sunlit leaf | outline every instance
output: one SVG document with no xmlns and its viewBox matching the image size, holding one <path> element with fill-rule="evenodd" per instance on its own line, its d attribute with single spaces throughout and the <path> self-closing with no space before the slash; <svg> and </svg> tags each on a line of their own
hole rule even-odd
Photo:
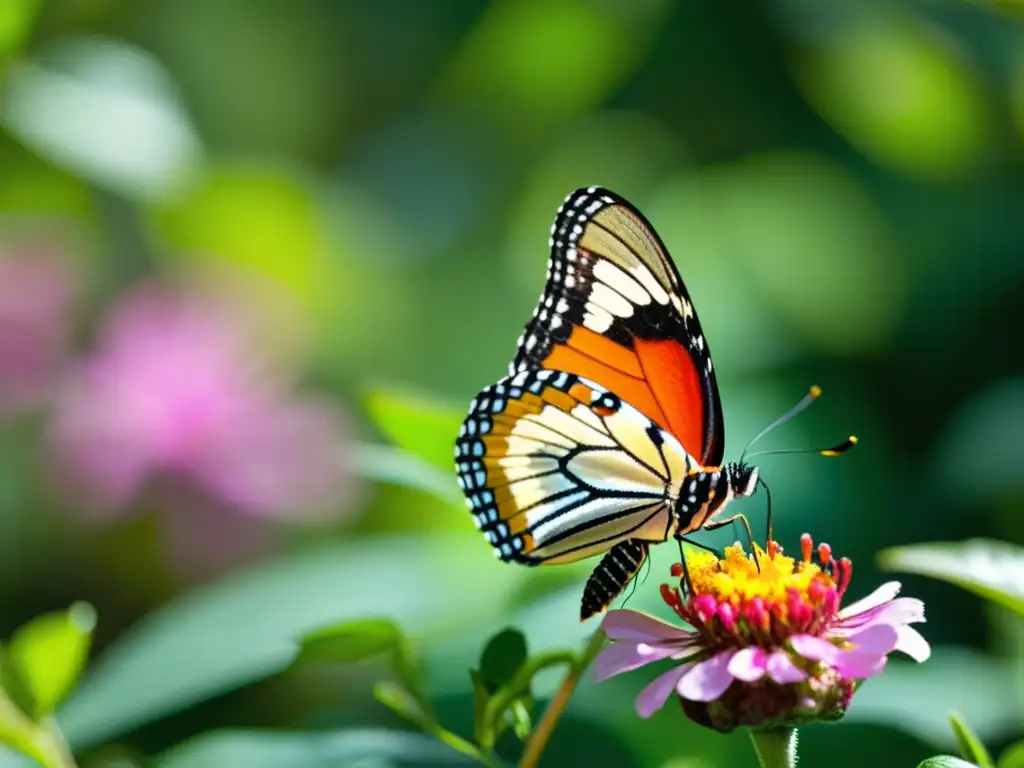
<svg viewBox="0 0 1024 768">
<path fill-rule="evenodd" d="M 995 768 L 995 764 L 985 746 L 962 717 L 957 713 L 953 713 L 950 717 L 951 726 L 955 734 L 961 755 L 964 759 L 972 760 L 982 768 Z"/>
<path fill-rule="evenodd" d="M 980 768 L 974 764 L 955 757 L 943 755 L 929 758 L 919 763 L 918 768 Z"/>
<path fill-rule="evenodd" d="M 1024 741 L 1019 741 L 1009 747 L 1001 753 L 997 765 L 998 768 L 1024 768 Z"/>
<path fill-rule="evenodd" d="M 370 416 L 381 431 L 396 444 L 451 475 L 454 485 L 454 444 L 464 414 L 449 404 L 443 403 L 422 393 L 415 393 L 395 387 L 378 387 L 365 398 L 365 405 Z"/>
<path fill-rule="evenodd" d="M 503 685 L 510 682 L 527 658 L 527 645 L 525 636 L 518 629 L 506 628 L 495 635 L 489 640 L 481 655 L 479 673 L 492 692 Z"/>
<path fill-rule="evenodd" d="M 445 97 L 470 100 L 489 113 L 501 128 L 511 127 L 507 120 L 515 115 L 530 114 L 530 121 L 514 120 L 515 136 L 522 140 L 595 104 L 626 78 L 655 39 L 659 22 L 670 5 L 656 0 L 632 3 L 628 12 L 622 12 L 613 4 L 578 3 L 571 0 L 506 0 L 489 5 L 457 50 L 441 80 L 441 91 Z"/>
<path fill-rule="evenodd" d="M 500 615 L 516 579 L 515 573 L 482 589 L 467 588 L 494 559 L 484 546 L 449 536 L 416 538 L 355 539 L 341 544 L 328 544 L 239 572 L 175 600 L 142 620 L 101 656 L 59 713 L 63 729 L 75 747 L 95 744 L 196 703 L 284 670 L 299 651 L 294 639 L 327 624 L 377 614 L 383 605 L 396 623 L 416 627 L 416 637 L 456 634 L 475 624 L 485 625 Z M 422 588 L 402 574 L 430 575 Z"/>
<path fill-rule="evenodd" d="M 8 663 L 31 697 L 33 708 L 27 712 L 37 720 L 52 713 L 74 686 L 86 663 L 96 619 L 94 608 L 84 603 L 76 603 L 68 611 L 51 613 L 37 617 L 21 627 L 13 634 L 5 650 Z"/>
<path fill-rule="evenodd" d="M 878 554 L 879 564 L 886 569 L 930 576 L 962 587 L 1019 613 L 1024 613 L 1024 548 L 1001 541 L 975 539 L 956 543 L 928 543 L 884 550 Z"/>
<path fill-rule="evenodd" d="M 42 57 L 17 61 L 8 66 L 0 110 L 0 122 L 25 144 L 67 170 L 133 198 L 159 198 L 176 192 L 189 181 L 199 159 L 200 146 L 173 82 L 158 61 L 140 49 L 110 38 L 63 39 Z"/>
<path fill-rule="evenodd" d="M 5 0 L 0 5 L 0 67 L 1 69 L 5 58 L 17 52 L 28 38 L 37 15 L 42 6 L 42 0 Z"/>
<path fill-rule="evenodd" d="M 795 76 L 808 101 L 837 131 L 879 163 L 927 178 L 947 176 L 972 167 L 983 157 L 991 130 L 989 108 L 982 94 L 977 75 L 963 50 L 955 50 L 948 39 L 917 16 L 895 10 L 887 14 L 865 15 L 864 21 L 847 23 L 826 44 L 808 49 L 795 59 Z"/>
<path fill-rule="evenodd" d="M 262 274 L 282 286 L 307 305 L 323 305 L 333 290 L 328 277 L 329 260 L 326 241 L 326 224 L 321 220 L 316 201 L 304 178 L 286 168 L 267 164 L 239 161 L 211 166 L 200 181 L 185 194 L 152 205 L 150 221 L 154 229 L 174 246 L 173 258 L 200 265 L 223 263 Z"/>
<path fill-rule="evenodd" d="M 421 766 L 461 766 L 473 764 L 472 760 L 429 736 L 404 731 L 376 729 L 351 729 L 353 730 L 292 733 L 257 731 L 217 731 L 201 735 L 167 751 L 152 763 L 153 768 L 285 768 L 338 768 L 342 766 L 376 766 L 394 768 L 417 768 Z"/>
</svg>

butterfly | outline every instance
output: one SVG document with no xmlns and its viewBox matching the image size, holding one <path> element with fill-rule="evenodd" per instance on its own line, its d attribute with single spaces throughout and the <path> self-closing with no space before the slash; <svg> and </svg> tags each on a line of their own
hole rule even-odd
<svg viewBox="0 0 1024 768">
<path fill-rule="evenodd" d="M 474 521 L 501 560 L 530 565 L 566 563 L 605 553 L 583 589 L 581 621 L 604 611 L 640 569 L 652 544 L 727 525 L 744 516 L 721 517 L 730 499 L 752 496 L 759 482 L 758 469 L 741 461 L 723 464 L 724 430 L 721 402 L 709 347 L 688 292 L 659 235 L 636 207 L 606 188 L 589 187 L 573 191 L 559 208 L 551 232 L 547 281 L 537 306 L 519 341 L 507 377 L 482 390 L 470 405 L 455 444 L 455 471 Z"/>
</svg>

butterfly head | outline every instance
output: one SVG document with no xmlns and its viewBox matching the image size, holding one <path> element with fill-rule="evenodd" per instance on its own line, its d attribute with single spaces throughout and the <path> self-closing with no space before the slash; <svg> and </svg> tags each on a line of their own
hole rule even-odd
<svg viewBox="0 0 1024 768">
<path fill-rule="evenodd" d="M 758 468 L 741 462 L 733 462 L 725 466 L 723 470 L 730 494 L 735 497 L 748 497 L 754 494 L 758 481 Z"/>
</svg>

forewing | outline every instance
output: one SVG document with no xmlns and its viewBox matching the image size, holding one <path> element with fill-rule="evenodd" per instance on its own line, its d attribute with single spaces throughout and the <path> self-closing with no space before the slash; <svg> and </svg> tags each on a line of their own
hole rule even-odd
<svg viewBox="0 0 1024 768">
<path fill-rule="evenodd" d="M 591 186 L 571 193 L 559 210 L 551 232 L 548 280 L 533 316 L 520 339 L 510 373 L 540 367 L 575 373 L 615 392 L 663 428 L 673 433 L 690 454 L 706 465 L 720 463 L 724 446 L 724 431 L 717 384 L 708 347 L 688 293 L 659 236 L 643 215 L 627 201 L 606 189 Z"/>
</svg>

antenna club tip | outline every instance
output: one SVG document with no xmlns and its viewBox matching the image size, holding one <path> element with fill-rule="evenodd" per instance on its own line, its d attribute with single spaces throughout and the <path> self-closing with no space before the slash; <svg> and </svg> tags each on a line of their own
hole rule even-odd
<svg viewBox="0 0 1024 768">
<path fill-rule="evenodd" d="M 851 444 L 853 445 L 857 445 L 859 441 L 858 437 L 855 435 L 850 435 L 848 439 Z"/>
<path fill-rule="evenodd" d="M 812 385 L 809 390 L 810 396 L 814 398 L 819 398 L 822 393 L 821 387 L 816 385 Z"/>
</svg>

